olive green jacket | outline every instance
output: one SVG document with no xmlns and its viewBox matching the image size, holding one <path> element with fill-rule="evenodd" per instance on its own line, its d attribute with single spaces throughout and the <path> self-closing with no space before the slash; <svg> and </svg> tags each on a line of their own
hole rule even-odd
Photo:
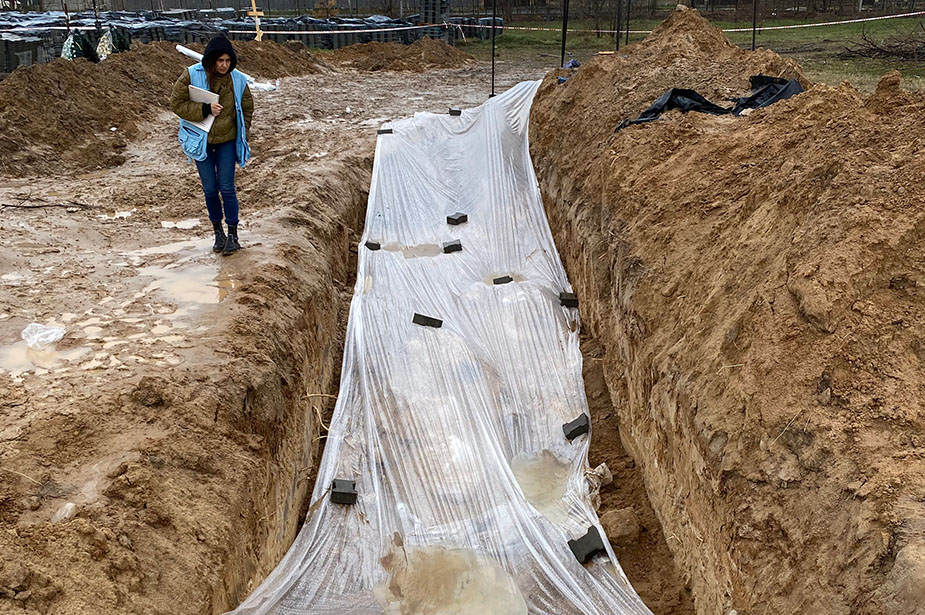
<svg viewBox="0 0 925 615">
<path fill-rule="evenodd" d="M 235 100 L 230 72 L 219 78 L 211 85 L 210 90 L 219 95 L 219 103 L 223 108 L 221 112 L 215 119 L 212 127 L 208 135 L 208 144 L 219 144 L 234 140 L 237 136 Z M 191 101 L 189 95 L 190 76 L 188 71 L 184 69 L 183 73 L 174 85 L 170 100 L 170 109 L 181 118 L 188 121 L 198 122 L 205 118 L 203 104 Z M 242 97 L 242 110 L 247 134 L 250 135 L 250 126 L 254 108 L 253 99 L 248 87 L 245 87 Z"/>
</svg>

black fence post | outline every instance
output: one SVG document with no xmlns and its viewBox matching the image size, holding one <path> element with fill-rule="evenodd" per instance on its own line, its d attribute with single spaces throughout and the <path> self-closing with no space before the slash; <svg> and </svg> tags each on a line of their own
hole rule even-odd
<svg viewBox="0 0 925 615">
<path fill-rule="evenodd" d="M 492 5 L 491 43 L 492 45 L 491 90 L 490 98 L 495 96 L 495 51 L 496 31 L 497 27 L 496 20 L 497 19 L 496 14 L 497 0 L 493 0 Z"/>
<path fill-rule="evenodd" d="M 617 52 L 620 48 L 620 31 L 622 23 L 622 0 L 616 0 L 616 13 L 614 29 L 615 43 Z"/>
<path fill-rule="evenodd" d="M 753 0 L 753 7 L 752 42 L 751 49 L 753 52 L 756 48 L 756 36 L 757 14 L 758 0 Z"/>
<path fill-rule="evenodd" d="M 626 31 L 625 43 L 627 46 L 629 42 L 630 28 L 630 22 L 631 4 L 631 0 L 627 0 Z"/>
<path fill-rule="evenodd" d="M 567 31 L 569 7 L 569 0 L 563 0 L 563 14 L 562 27 L 561 44 L 560 67 L 564 67 L 565 63 L 565 56 L 567 35 Z"/>
</svg>

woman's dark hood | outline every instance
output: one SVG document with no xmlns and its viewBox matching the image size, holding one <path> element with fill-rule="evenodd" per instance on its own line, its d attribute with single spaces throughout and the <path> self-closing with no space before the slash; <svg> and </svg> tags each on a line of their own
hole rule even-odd
<svg viewBox="0 0 925 615">
<path fill-rule="evenodd" d="M 230 41 L 224 35 L 219 35 L 212 38 L 206 46 L 201 63 L 205 68 L 209 62 L 214 64 L 221 55 L 226 53 L 230 55 L 231 60 L 229 72 L 235 69 L 237 62 L 237 57 Z"/>
</svg>

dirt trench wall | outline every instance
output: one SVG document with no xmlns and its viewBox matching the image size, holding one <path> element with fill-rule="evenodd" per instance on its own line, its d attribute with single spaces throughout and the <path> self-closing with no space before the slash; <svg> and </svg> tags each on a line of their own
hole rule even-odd
<svg viewBox="0 0 925 615">
<path fill-rule="evenodd" d="M 322 449 L 323 425 L 329 422 L 338 388 L 346 322 L 356 267 L 356 242 L 362 230 L 372 157 L 352 159 L 313 187 L 307 204 L 282 208 L 269 223 L 283 236 L 279 264 L 268 267 L 239 301 L 249 307 L 246 322 L 234 333 L 257 345 L 252 356 L 259 367 L 238 389 L 237 401 L 216 415 L 238 433 L 246 433 L 248 447 L 252 453 L 245 483 L 249 485 L 249 499 L 227 519 L 236 527 L 214 585 L 206 613 L 221 614 L 235 607 L 268 575 L 289 548 L 304 519 Z M 295 193 L 296 201 L 306 197 Z"/>
<path fill-rule="evenodd" d="M 237 430 L 248 434 L 248 447 L 260 455 L 250 463 L 254 471 L 249 489 L 250 504 L 234 516 L 242 522 L 220 571 L 220 580 L 213 586 L 210 613 L 221 614 L 237 606 L 267 575 L 286 552 L 300 528 L 306 510 L 322 448 L 322 421 L 327 422 L 337 392 L 346 308 L 344 302 L 347 289 L 333 284 L 326 289 L 319 288 L 308 300 L 306 311 L 291 324 L 291 335 L 275 344 L 270 355 L 274 360 L 245 385 L 236 408 L 227 417 Z M 350 279 L 342 246 L 353 237 L 347 228 L 331 247 L 335 269 L 332 278 Z"/>
<path fill-rule="evenodd" d="M 920 256 L 925 230 L 922 142 L 914 110 L 925 104 L 922 96 L 900 91 L 898 75 L 889 75 L 869 100 L 849 87 L 814 87 L 805 94 L 741 118 L 672 113 L 660 121 L 612 133 L 619 121 L 636 115 L 664 91 L 667 78 L 677 87 L 700 87 L 709 95 L 747 89 L 748 70 L 782 61 L 730 48 L 691 11 L 669 20 L 653 37 L 619 56 L 594 58 L 560 85 L 549 76 L 537 96 L 531 120 L 532 153 L 556 243 L 582 303 L 583 327 L 606 348 L 605 374 L 620 420 L 621 440 L 642 471 L 648 494 L 682 573 L 689 581 L 698 613 L 740 615 L 925 613 L 925 465 L 920 453 L 925 437 L 923 361 L 925 264 Z"/>
<path fill-rule="evenodd" d="M 247 250 L 222 262 L 222 271 L 237 283 L 230 300 L 217 304 L 184 346 L 186 359 L 178 368 L 141 366 L 127 379 L 122 371 L 92 381 L 78 372 L 64 390 L 35 376 L 1 389 L 3 412 L 22 422 L 12 438 L 0 440 L 4 471 L 0 475 L 0 611 L 58 615 L 95 615 L 108 612 L 147 615 L 212 615 L 232 609 L 261 582 L 286 551 L 305 517 L 321 447 L 320 421 L 328 422 L 338 387 L 344 333 L 355 271 L 355 246 L 361 232 L 372 163 L 371 146 L 359 150 L 313 170 L 293 165 L 265 176 L 258 164 L 240 194 L 249 202 L 274 203 L 272 212 L 251 212 L 245 238 Z M 75 518 L 52 524 L 52 514 L 68 501 L 80 502 Z"/>
<path fill-rule="evenodd" d="M 229 520 L 234 526 L 234 533 L 211 589 L 211 601 L 203 613 L 223 613 L 235 607 L 268 572 L 283 555 L 300 527 L 306 501 L 313 483 L 314 462 L 320 448 L 320 411 L 330 403 L 322 395 L 332 395 L 337 391 L 339 309 L 329 312 L 312 307 L 322 305 L 337 306 L 342 299 L 336 287 L 314 295 L 305 314 L 292 323 L 292 335 L 275 343 L 272 352 L 273 362 L 262 367 L 237 388 L 237 404 L 231 403 L 224 418 L 231 426 L 233 433 L 246 434 L 244 443 L 254 456 L 236 458 L 248 471 L 243 480 L 243 496 L 247 504 L 239 510 L 233 508 Z"/>
</svg>

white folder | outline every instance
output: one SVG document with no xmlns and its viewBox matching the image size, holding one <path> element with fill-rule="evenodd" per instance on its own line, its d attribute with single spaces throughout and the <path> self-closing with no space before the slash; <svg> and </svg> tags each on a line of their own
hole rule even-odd
<svg viewBox="0 0 925 615">
<path fill-rule="evenodd" d="M 190 85 L 189 90 L 190 100 L 194 102 L 211 104 L 219 102 L 219 95 L 210 91 L 206 90 Z M 214 122 L 215 116 L 210 113 L 201 122 L 189 122 L 208 133 L 211 129 Z"/>
</svg>

